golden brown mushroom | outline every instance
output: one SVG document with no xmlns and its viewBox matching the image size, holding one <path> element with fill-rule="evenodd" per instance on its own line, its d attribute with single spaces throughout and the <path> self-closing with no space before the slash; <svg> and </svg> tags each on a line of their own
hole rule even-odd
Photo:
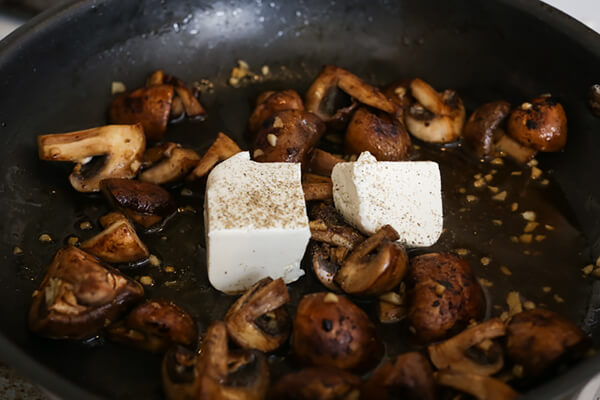
<svg viewBox="0 0 600 400">
<path fill-rule="evenodd" d="M 323 176 L 312 174 L 302 174 L 302 185 L 304 196 L 306 201 L 322 200 L 331 200 L 333 193 L 333 186 L 331 178 Z"/>
<path fill-rule="evenodd" d="M 341 370 L 330 368 L 307 368 L 297 372 L 288 374 L 284 376 L 273 386 L 269 392 L 268 398 L 274 400 L 358 400 L 360 392 L 360 378 L 350 373 Z"/>
<path fill-rule="evenodd" d="M 575 359 L 583 354 L 590 346 L 590 339 L 580 328 L 567 319 L 549 310 L 537 308 L 532 310 L 524 311 L 513 316 L 507 328 L 507 340 L 506 347 L 508 357 L 517 364 L 523 366 L 523 372 L 524 376 L 536 377 L 544 374 L 563 360 Z"/>
<path fill-rule="evenodd" d="M 431 360 L 435 367 L 441 370 L 449 369 L 462 372 L 468 372 L 475 373 L 479 375 L 492 375 L 500 371 L 504 364 L 502 350 L 491 340 L 506 335 L 506 330 L 505 325 L 498 317 L 478 324 L 467 329 L 455 336 L 443 342 L 428 346 L 428 350 Z"/>
<path fill-rule="evenodd" d="M 309 155 L 306 161 L 306 170 L 315 174 L 330 177 L 332 172 L 333 168 L 337 163 L 344 162 L 343 159 L 323 150 L 319 149 L 314 149 Z"/>
<path fill-rule="evenodd" d="M 409 135 L 402 121 L 391 115 L 384 112 L 369 109 L 365 107 L 361 107 L 356 110 L 347 128 L 344 141 L 346 149 L 350 154 L 359 154 L 367 150 L 380 161 L 396 161 L 408 159 L 411 143 Z"/>
<path fill-rule="evenodd" d="M 398 356 L 394 359 L 383 364 L 375 371 L 361 389 L 361 393 L 364 398 L 383 400 L 399 399 L 414 400 L 435 400 L 436 396 L 435 383 L 432 369 L 427 359 L 419 353 L 415 352 L 410 352 Z"/>
<path fill-rule="evenodd" d="M 194 180 L 198 178 L 206 176 L 216 164 L 242 151 L 236 142 L 223 133 L 219 132 L 216 139 L 203 156 L 201 157 L 193 171 L 188 175 L 187 180 Z"/>
<path fill-rule="evenodd" d="M 196 167 L 200 159 L 197 153 L 193 150 L 177 146 L 168 154 L 166 158 L 156 164 L 145 170 L 139 175 L 139 179 L 144 182 L 150 182 L 158 185 L 162 184 L 171 183 L 183 179 L 192 169 Z"/>
<path fill-rule="evenodd" d="M 414 136 L 426 142 L 437 143 L 448 143 L 457 140 L 460 136 L 465 120 L 465 109 L 461 99 L 455 91 L 449 90 L 439 93 L 428 84 L 419 78 L 414 78 L 410 85 L 411 94 L 418 101 L 411 105 L 408 111 L 405 115 L 405 121 L 409 132 Z"/>
<path fill-rule="evenodd" d="M 567 135 L 567 121 L 565 112 L 561 104 L 549 95 L 544 95 L 535 99 L 530 103 L 525 103 L 513 110 L 509 117 L 507 124 L 507 128 L 508 134 L 522 145 L 546 152 L 553 152 L 561 150 L 566 145 Z"/>
<path fill-rule="evenodd" d="M 143 297 L 144 291 L 140 284 L 125 276 L 115 269 L 102 263 L 97 259 L 77 248 L 71 246 L 59 250 L 50 265 L 38 289 L 34 294 L 29 314 L 29 328 L 36 333 L 52 338 L 82 339 L 90 337 L 115 320 L 133 304 Z"/>
<path fill-rule="evenodd" d="M 258 97 L 256 102 L 256 106 L 248 121 L 248 130 L 252 135 L 256 134 L 265 120 L 267 119 L 276 112 L 286 110 L 293 110 L 304 111 L 304 106 L 300 97 L 295 90 L 283 90 L 281 91 L 269 91 L 261 93 Z"/>
<path fill-rule="evenodd" d="M 347 224 L 331 203 L 320 202 L 312 205 L 309 209 L 311 239 L 321 242 L 336 246 L 341 246 L 348 250 L 352 250 L 365 239 L 361 233 L 351 226 Z"/>
<path fill-rule="evenodd" d="M 383 346 L 378 338 L 374 324 L 370 321 L 366 313 L 343 296 L 337 295 L 330 292 L 323 292 L 305 295 L 299 303 L 293 326 L 291 346 L 296 357 L 302 364 L 315 366 L 332 367 L 352 371 L 363 372 L 375 366 L 383 354 Z"/>
<path fill-rule="evenodd" d="M 334 280 L 335 275 L 339 269 L 341 261 L 346 256 L 348 249 L 342 246 L 333 246 L 326 243 L 321 243 L 314 241 L 310 243 L 308 251 L 311 257 L 313 271 L 318 280 L 328 289 L 335 292 L 341 292 L 341 290 Z"/>
<path fill-rule="evenodd" d="M 108 338 L 117 342 L 154 352 L 162 352 L 172 345 L 177 344 L 189 347 L 195 345 L 198 338 L 196 324 L 187 312 L 172 302 L 162 299 L 151 299 L 137 306 L 130 312 L 124 320 L 110 326 L 107 330 Z"/>
<path fill-rule="evenodd" d="M 469 394 L 480 400 L 512 400 L 519 397 L 519 393 L 515 392 L 512 388 L 503 382 L 495 378 L 479 375 L 472 373 L 449 370 L 436 372 L 435 376 L 436 382 L 440 385 L 450 387 Z"/>
<path fill-rule="evenodd" d="M 398 233 L 389 225 L 385 225 L 374 234 L 355 247 L 353 251 L 347 256 L 335 276 L 334 280 L 345 293 L 360 295 L 378 295 L 390 290 L 398 285 L 404 276 L 408 262 L 408 256 L 403 246 L 395 241 L 399 239 Z"/>
<path fill-rule="evenodd" d="M 406 282 L 409 307 L 408 318 L 409 323 L 418 341 L 422 343 L 429 343 L 437 340 L 441 340 L 463 329 L 472 319 L 476 320 L 482 317 L 485 305 L 482 290 L 469 265 L 464 259 L 449 253 L 431 253 L 413 257 L 410 261 Z"/>
<path fill-rule="evenodd" d="M 273 351 L 280 347 L 288 338 L 291 330 L 291 320 L 284 305 L 290 301 L 288 290 L 282 278 L 275 280 L 268 277 L 261 280 L 255 284 L 233 304 L 225 316 L 225 321 L 229 335 L 241 347 L 247 349 L 255 349 L 265 352 Z"/>
<path fill-rule="evenodd" d="M 40 159 L 55 161 L 71 161 L 77 163 L 69 177 L 71 184 L 78 192 L 94 192 L 100 190 L 100 183 L 103 179 L 112 178 L 131 178 L 135 177 L 142 163 L 142 158 L 145 148 L 145 139 L 142 126 L 138 124 L 133 125 L 111 125 L 80 131 L 58 134 L 41 135 L 37 137 L 39 155 Z"/>
<path fill-rule="evenodd" d="M 80 248 L 106 262 L 113 264 L 126 263 L 130 263 L 142 260 L 149 256 L 149 252 L 146 246 L 140 239 L 131 223 L 126 219 L 119 219 L 108 226 L 100 233 L 81 243 Z"/>
</svg>

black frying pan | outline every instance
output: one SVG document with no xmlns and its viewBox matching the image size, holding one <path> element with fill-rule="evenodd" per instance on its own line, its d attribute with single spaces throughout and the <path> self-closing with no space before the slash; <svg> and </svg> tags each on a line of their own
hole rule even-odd
<svg viewBox="0 0 600 400">
<path fill-rule="evenodd" d="M 507 244 L 510 227 L 499 233 L 483 227 L 475 238 L 471 224 L 504 213 L 485 201 L 472 209 L 472 217 L 462 219 L 455 211 L 461 204 L 452 187 L 469 184 L 468 176 L 482 168 L 458 156 L 446 155 L 438 159 L 444 169 L 446 226 L 454 235 L 445 235 L 435 249 L 470 248 L 469 259 L 479 275 L 495 282 L 488 303 L 501 305 L 508 290 L 515 289 L 538 304 L 542 303 L 581 324 L 593 334 L 596 349 L 600 346 L 600 331 L 594 327 L 597 302 L 591 281 L 581 278 L 580 268 L 600 253 L 600 170 L 597 153 L 600 148 L 600 120 L 592 117 L 585 104 L 586 89 L 600 78 L 600 37 L 579 23 L 548 6 L 534 0 L 380 1 L 305 1 L 295 4 L 273 1 L 104 1 L 76 1 L 39 16 L 0 44 L 0 149 L 0 210 L 2 222 L 0 285 L 0 358 L 63 398 L 160 398 L 159 357 L 96 340 L 84 343 L 45 340 L 30 334 L 25 325 L 31 295 L 53 255 L 71 233 L 86 238 L 98 231 L 96 221 L 107 209 L 101 197 L 75 193 L 66 181 L 70 166 L 37 161 L 35 135 L 73 130 L 105 124 L 111 82 L 119 79 L 134 89 L 154 69 L 161 68 L 189 82 L 207 77 L 215 83 L 215 93 L 201 96 L 210 113 L 207 122 L 185 122 L 169 128 L 169 140 L 184 142 L 203 152 L 221 129 L 240 141 L 254 97 L 263 89 L 295 88 L 303 92 L 323 64 L 335 63 L 378 85 L 398 79 L 420 76 L 440 88 L 454 87 L 463 96 L 469 110 L 485 101 L 504 98 L 516 103 L 548 91 L 559 97 L 568 113 L 570 135 L 566 152 L 538 157 L 553 181 L 547 190 L 520 180 L 511 194 L 558 226 L 556 238 L 539 247 L 542 257 L 528 258 Z M 205 273 L 201 213 L 177 216 L 165 230 L 166 242 L 157 235 L 143 237 L 155 255 L 178 268 L 179 291 L 160 284 L 170 278 L 144 267 L 129 272 L 133 275 L 152 274 L 158 284 L 148 292 L 152 296 L 169 296 L 194 314 L 202 331 L 212 319 L 221 318 L 233 299 L 217 293 L 209 287 Z M 600 355 L 579 363 L 554 379 L 535 388 L 528 398 L 559 399 L 600 371 Z M 267 63 L 273 73 L 267 80 L 236 90 L 225 84 L 237 59 L 243 59 L 257 69 Z M 390 356 L 410 348 L 402 325 L 381 328 Z M 496 269 L 484 269 L 476 262 L 481 254 L 492 254 L 513 269 L 510 280 Z M 294 304 L 303 292 L 321 290 L 309 274 L 291 287 Z M 177 199 L 201 210 L 202 188 L 193 186 L 195 196 Z M 549 285 L 566 300 L 556 304 L 539 289 Z M 286 360 L 276 356 L 276 375 L 289 368 Z M 80 231 L 77 226 L 86 219 L 96 225 L 95 231 Z M 41 245 L 37 237 L 48 232 L 55 242 Z M 24 249 L 24 255 L 12 255 L 15 244 Z M 420 156 L 429 157 L 427 147 Z"/>
</svg>

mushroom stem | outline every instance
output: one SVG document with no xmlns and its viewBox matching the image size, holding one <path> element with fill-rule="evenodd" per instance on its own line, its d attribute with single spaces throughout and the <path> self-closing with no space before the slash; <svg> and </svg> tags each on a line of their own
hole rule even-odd
<svg viewBox="0 0 600 400">
<path fill-rule="evenodd" d="M 330 177 L 334 166 L 339 163 L 344 161 L 343 159 L 323 150 L 319 149 L 314 149 L 309 156 L 307 162 L 307 170 L 311 172 L 316 174 L 325 176 Z"/>
<path fill-rule="evenodd" d="M 520 395 L 511 388 L 511 387 L 499 380 L 491 377 L 478 375 L 470 373 L 447 370 L 437 372 L 435 377 L 436 381 L 439 385 L 447 386 L 470 394 L 474 396 L 479 400 L 510 400 L 515 399 Z"/>
</svg>

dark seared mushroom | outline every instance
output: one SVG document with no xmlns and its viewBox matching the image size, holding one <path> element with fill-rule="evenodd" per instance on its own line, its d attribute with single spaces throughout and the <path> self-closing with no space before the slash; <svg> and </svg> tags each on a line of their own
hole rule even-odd
<svg viewBox="0 0 600 400">
<path fill-rule="evenodd" d="M 255 349 L 265 352 L 273 351 L 280 347 L 288 338 L 291 330 L 291 320 L 284 305 L 290 300 L 287 288 L 282 278 L 275 280 L 268 277 L 256 283 L 232 305 L 225 316 L 225 321 L 229 335 L 240 347 L 247 349 Z"/>
<path fill-rule="evenodd" d="M 261 93 L 258 97 L 256 102 L 256 106 L 248 121 L 248 130 L 252 135 L 256 134 L 265 120 L 276 112 L 286 110 L 293 110 L 304 111 L 304 106 L 301 98 L 295 90 L 284 90 L 280 91 L 269 91 Z"/>
<path fill-rule="evenodd" d="M 145 170 L 139 175 L 139 179 L 144 182 L 148 182 L 160 185 L 177 181 L 183 179 L 192 169 L 196 167 L 200 159 L 198 155 L 194 150 L 178 146 L 173 148 L 170 154 L 166 154 L 166 158 L 156 164 Z"/>
<path fill-rule="evenodd" d="M 293 326 L 291 346 L 296 357 L 302 364 L 307 365 L 330 367 L 359 372 L 363 372 L 375 366 L 383 354 L 383 346 L 377 335 L 375 327 L 365 312 L 343 296 L 322 292 L 305 295 L 299 303 Z"/>
<path fill-rule="evenodd" d="M 195 366 L 197 357 L 197 353 L 184 346 L 174 346 L 166 352 L 161 365 L 161 374 L 163 391 L 167 400 L 193 400 L 195 395 Z"/>
<path fill-rule="evenodd" d="M 441 370 L 449 369 L 457 371 L 475 373 L 479 375 L 492 375 L 500 371 L 504 364 L 502 351 L 498 344 L 495 343 L 491 340 L 506 335 L 506 328 L 503 322 L 498 317 L 478 324 L 467 329 L 455 336 L 443 342 L 428 346 L 428 350 L 431 360 L 435 367 Z"/>
<path fill-rule="evenodd" d="M 522 366 L 524 376 L 536 377 L 542 375 L 562 361 L 568 361 L 580 357 L 590 346 L 590 339 L 580 328 L 567 319 L 551 311 L 537 308 L 532 310 L 524 311 L 513 316 L 507 328 L 507 337 L 506 348 L 508 357 L 517 364 Z"/>
<path fill-rule="evenodd" d="M 385 400 L 392 399 L 421 400 L 432 400 L 436 399 L 435 383 L 432 369 L 427 359 L 419 353 L 415 352 L 410 352 L 398 356 L 394 359 L 381 365 L 371 376 L 361 389 L 362 398 Z"/>
<path fill-rule="evenodd" d="M 108 111 L 109 119 L 111 123 L 120 124 L 131 124 L 140 123 L 143 127 L 144 133 L 148 141 L 160 141 L 164 135 L 171 111 L 171 107 L 174 91 L 172 85 L 156 85 L 146 88 L 140 88 L 130 92 L 119 94 L 111 101 Z"/>
<path fill-rule="evenodd" d="M 348 249 L 342 246 L 332 246 L 327 243 L 321 243 L 314 241 L 312 241 L 309 246 L 308 253 L 310 254 L 312 263 L 313 271 L 318 280 L 328 289 L 335 292 L 341 292 L 341 290 L 334 280 L 335 275 L 340 267 L 341 261 L 346 256 Z"/>
<path fill-rule="evenodd" d="M 353 251 L 346 257 L 341 267 L 335 276 L 334 280 L 346 293 L 358 295 L 378 295 L 390 290 L 398 285 L 404 276 L 408 262 L 408 256 L 403 246 L 395 241 L 399 239 L 398 233 L 389 225 L 385 225 L 374 234 L 355 247 Z"/>
<path fill-rule="evenodd" d="M 419 78 L 414 78 L 410 85 L 411 94 L 418 101 L 409 107 L 408 111 L 405 115 L 405 121 L 409 132 L 414 136 L 426 142 L 437 143 L 448 143 L 456 140 L 460 137 L 465 119 L 465 109 L 461 99 L 455 91 L 449 90 L 439 93 L 428 84 Z"/>
<path fill-rule="evenodd" d="M 322 70 L 320 74 L 311 85 L 306 94 L 306 98 L 305 105 L 307 110 L 315 114 L 324 121 L 338 128 L 344 125 L 352 111 L 356 107 L 356 103 L 352 101 L 348 104 L 340 106 L 339 102 L 340 98 L 340 91 L 350 96 L 358 102 L 391 114 L 395 115 L 397 108 L 395 104 L 376 88 L 366 83 L 355 75 L 341 68 L 331 65 L 327 65 Z"/>
<path fill-rule="evenodd" d="M 314 149 L 309 155 L 306 161 L 306 170 L 312 173 L 328 177 L 330 177 L 332 172 L 333 168 L 337 163 L 344 162 L 343 159 L 323 150 L 319 149 Z"/>
<path fill-rule="evenodd" d="M 479 375 L 472 373 L 449 370 L 440 371 L 435 374 L 436 382 L 440 385 L 450 387 L 469 394 L 480 400 L 511 400 L 519 397 L 519 393 L 515 392 L 510 386 L 499 380 L 491 377 Z"/>
<path fill-rule="evenodd" d="M 308 112 L 296 110 L 284 110 L 272 114 L 262 125 L 256 135 L 251 148 L 251 153 L 254 160 L 261 162 L 304 162 L 307 156 L 317 143 L 325 131 L 325 126 L 321 120 L 313 114 Z"/>
<path fill-rule="evenodd" d="M 71 161 L 77 163 L 69 177 L 72 186 L 79 192 L 94 192 L 100 190 L 100 183 L 103 179 L 112 178 L 134 178 L 142 164 L 142 159 L 146 144 L 143 129 L 139 123 L 134 125 L 111 125 L 80 131 L 58 134 L 41 135 L 37 137 L 39 155 L 40 159 L 54 161 Z"/>
<path fill-rule="evenodd" d="M 137 306 L 130 312 L 124 320 L 112 325 L 107 328 L 107 333 L 110 340 L 154 352 L 162 352 L 174 344 L 189 346 L 195 345 L 198 335 L 196 324 L 188 313 L 172 302 L 162 299 L 151 299 Z"/>
<path fill-rule="evenodd" d="M 331 245 L 343 247 L 348 250 L 352 250 L 365 239 L 361 233 L 351 226 L 347 224 L 331 203 L 320 202 L 311 206 L 309 210 L 311 239 L 321 242 L 327 243 Z"/>
<path fill-rule="evenodd" d="M 146 246 L 140 239 L 131 223 L 126 218 L 115 221 L 106 227 L 103 231 L 89 239 L 81 243 L 80 248 L 106 262 L 113 264 L 130 263 L 142 260 L 149 256 L 149 252 Z"/>
<path fill-rule="evenodd" d="M 187 180 L 194 180 L 198 178 L 206 176 L 215 165 L 220 162 L 242 151 L 236 142 L 223 133 L 219 132 L 216 139 L 203 156 L 201 157 L 193 171 L 188 175 Z"/>
<path fill-rule="evenodd" d="M 410 261 L 406 282 L 409 310 L 407 316 L 411 329 L 420 343 L 427 343 L 444 339 L 460 331 L 473 319 L 477 320 L 482 317 L 485 306 L 482 290 L 468 263 L 463 259 L 452 254 L 444 253 L 431 253 L 413 257 Z"/>
<path fill-rule="evenodd" d="M 140 284 L 125 276 L 115 269 L 102 263 L 94 257 L 72 246 L 59 250 L 50 265 L 38 289 L 34 294 L 29 314 L 29 327 L 34 332 L 46 337 L 78 339 L 91 337 L 122 315 L 130 306 L 142 298 L 144 291 Z"/>
<path fill-rule="evenodd" d="M 355 112 L 346 130 L 345 139 L 345 146 L 347 151 L 351 154 L 359 154 L 367 150 L 380 161 L 396 161 L 408 159 L 411 143 L 409 135 L 402 121 L 391 115 L 377 110 L 371 110 L 365 107 L 360 107 Z"/>
<path fill-rule="evenodd" d="M 108 201 L 112 206 L 125 214 L 136 223 L 146 228 L 148 228 L 161 222 L 176 211 L 176 204 L 172 195 L 166 190 L 160 186 L 152 183 L 125 179 L 107 179 L 100 182 L 100 189 Z"/>
<path fill-rule="evenodd" d="M 297 372 L 288 374 L 282 377 L 269 391 L 268 398 L 272 400 L 358 400 L 360 393 L 360 385 L 361 381 L 359 377 L 347 372 L 341 370 L 329 368 L 307 368 Z"/>
<path fill-rule="evenodd" d="M 594 84 L 589 88 L 588 93 L 588 105 L 590 109 L 595 116 L 600 117 L 600 84 Z"/>
<path fill-rule="evenodd" d="M 567 138 L 567 120 L 565 112 L 561 104 L 549 95 L 543 95 L 533 100 L 531 103 L 525 103 L 513 110 L 509 117 L 507 124 L 507 131 L 510 136 L 523 145 L 528 147 L 532 147 L 540 151 L 549 152 L 559 151 L 565 146 Z"/>
</svg>

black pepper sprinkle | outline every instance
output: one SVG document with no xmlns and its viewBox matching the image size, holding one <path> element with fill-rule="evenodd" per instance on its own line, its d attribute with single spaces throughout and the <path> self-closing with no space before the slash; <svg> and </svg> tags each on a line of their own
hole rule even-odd
<svg viewBox="0 0 600 400">
<path fill-rule="evenodd" d="M 332 321 L 328 319 L 323 319 L 322 322 L 322 328 L 327 332 L 331 331 L 332 329 Z"/>
</svg>

